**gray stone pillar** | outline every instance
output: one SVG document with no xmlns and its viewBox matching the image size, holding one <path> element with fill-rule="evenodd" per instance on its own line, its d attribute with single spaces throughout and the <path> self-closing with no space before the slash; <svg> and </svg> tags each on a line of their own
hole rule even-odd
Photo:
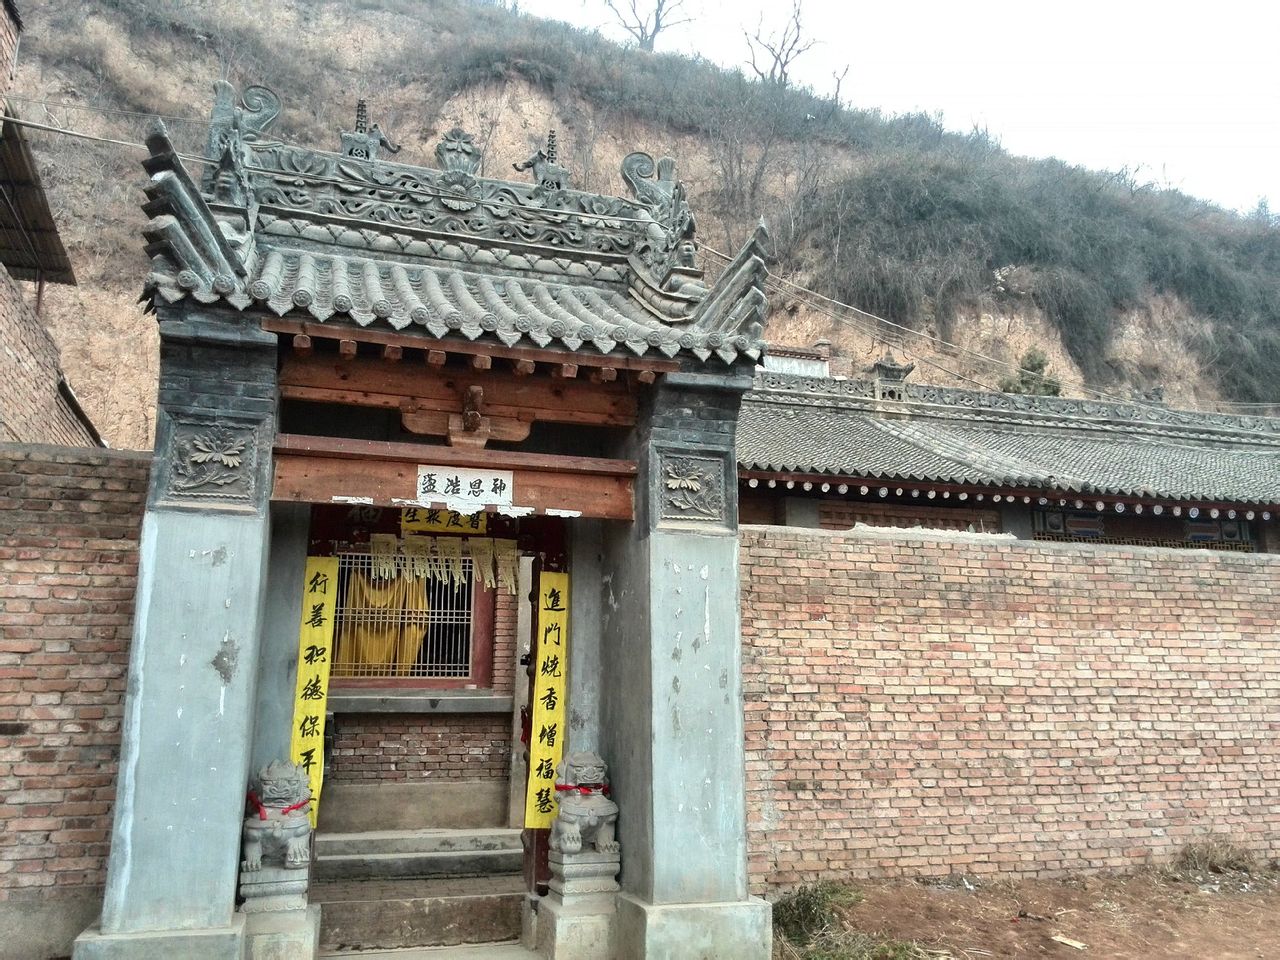
<svg viewBox="0 0 1280 960">
<path fill-rule="evenodd" d="M 277 503 L 270 506 L 270 555 L 263 619 L 250 772 L 255 773 L 271 762 L 289 758 L 297 669 L 302 589 L 308 551 L 311 509 L 309 504 Z"/>
<path fill-rule="evenodd" d="M 637 430 L 637 521 L 632 526 L 611 525 L 606 529 L 600 750 L 609 764 L 617 803 L 622 857 L 622 892 L 617 899 L 616 946 L 619 959 L 667 957 L 763 960 L 771 954 L 769 905 L 748 895 L 740 645 L 735 430 L 741 394 L 750 379 L 673 373 L 658 388 L 646 423 Z"/>
<path fill-rule="evenodd" d="M 75 959 L 158 957 L 220 960 L 240 956 L 243 944 L 242 920 L 233 914 L 253 721 L 260 628 L 269 536 L 266 510 L 276 406 L 275 339 L 237 317 L 206 317 L 189 312 L 184 320 L 161 317 L 161 365 L 157 446 L 140 547 L 139 574 L 110 857 L 100 927 L 91 927 L 75 942 Z"/>
</svg>

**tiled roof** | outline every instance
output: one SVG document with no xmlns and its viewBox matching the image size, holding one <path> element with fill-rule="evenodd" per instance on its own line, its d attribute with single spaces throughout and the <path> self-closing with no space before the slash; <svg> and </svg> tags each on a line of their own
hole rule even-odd
<svg viewBox="0 0 1280 960">
<path fill-rule="evenodd" d="M 264 256 L 261 249 L 246 284 L 224 297 L 235 305 L 259 304 L 280 315 L 298 313 L 319 321 L 348 319 L 361 326 L 384 322 L 397 330 L 412 329 L 437 339 L 461 334 L 471 340 L 490 334 L 509 347 L 524 342 L 543 348 L 553 343 L 572 352 L 588 346 L 605 355 L 620 347 L 642 356 L 652 351 L 671 358 L 684 349 L 704 360 L 719 351 L 729 363 L 738 352 L 757 359 L 761 346 L 745 336 L 726 337 L 714 331 L 688 330 L 660 321 L 616 288 L 489 274 L 343 254 L 324 254 L 270 247 Z M 189 293 L 176 284 L 162 284 L 158 292 L 170 303 Z M 223 296 L 212 287 L 200 298 L 206 303 Z"/>
<path fill-rule="evenodd" d="M 237 106 L 229 86 L 218 84 L 208 155 L 220 159 L 198 182 L 188 173 L 161 125 L 149 133 L 147 253 L 152 257 L 143 297 L 153 306 L 186 300 L 359 326 L 382 325 L 435 340 L 461 337 L 542 348 L 676 358 L 694 367 L 717 359 L 728 365 L 761 358 L 766 311 L 763 227 L 711 286 L 693 262 L 693 219 L 669 159 L 656 164 L 643 152 L 629 155 L 621 170 L 635 199 L 592 194 L 569 187 L 569 172 L 540 153 L 526 165 L 542 170 L 533 184 L 477 176 L 475 145 L 460 131 L 451 131 L 437 150 L 440 169 L 382 161 L 371 130 L 342 136 L 360 150 L 340 153 L 289 146 L 265 135 L 281 104 L 266 88 L 248 88 Z"/>
<path fill-rule="evenodd" d="M 1171 410 L 1163 407 L 1021 397 L 910 384 L 902 401 L 877 401 L 870 381 L 842 381 L 769 374 L 761 377 L 744 402 L 738 433 L 738 462 L 746 470 L 1069 492 L 1083 494 L 1270 504 L 1280 503 L 1280 421 Z"/>
</svg>

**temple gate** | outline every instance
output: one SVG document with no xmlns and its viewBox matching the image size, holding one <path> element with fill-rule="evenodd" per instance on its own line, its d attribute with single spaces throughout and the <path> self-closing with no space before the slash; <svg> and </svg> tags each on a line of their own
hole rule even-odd
<svg viewBox="0 0 1280 960">
<path fill-rule="evenodd" d="M 520 582 L 531 592 L 529 791 L 525 796 L 526 943 L 546 957 L 768 957 L 769 906 L 748 896 L 739 635 L 735 430 L 740 400 L 763 348 L 765 266 L 762 227 L 712 285 L 695 263 L 694 220 L 672 162 L 634 152 L 622 164 L 631 200 L 573 191 L 553 141 L 523 164 L 532 184 L 484 178 L 474 139 L 453 129 L 436 146 L 437 170 L 385 161 L 394 146 L 362 110 L 338 153 L 293 147 L 268 136 L 281 104 L 270 90 L 217 85 L 205 171 L 190 173 L 161 125 L 150 133 L 146 297 L 162 333 L 157 446 L 146 513 L 111 855 L 101 921 L 77 940 L 75 958 L 314 956 L 319 908 L 308 899 L 309 797 L 325 811 L 320 754 L 329 676 L 380 676 L 375 696 L 420 673 L 484 690 L 485 667 L 448 625 L 483 618 L 485 601 Z M 320 533 L 335 509 L 369 512 L 359 532 Z M 566 641 L 565 672 L 548 659 Z M 395 624 L 367 613 L 395 605 Z"/>
</svg>

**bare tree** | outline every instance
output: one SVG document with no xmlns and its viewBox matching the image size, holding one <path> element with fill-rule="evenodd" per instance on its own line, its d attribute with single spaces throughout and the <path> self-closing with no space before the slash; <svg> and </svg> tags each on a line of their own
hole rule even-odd
<svg viewBox="0 0 1280 960">
<path fill-rule="evenodd" d="M 791 15 L 780 33 L 764 34 L 761 22 L 754 34 L 743 33 L 748 45 L 748 64 L 759 80 L 782 87 L 789 85 L 791 67 L 800 56 L 814 46 L 819 41 L 804 36 L 802 25 L 802 0 L 793 0 Z"/>
<path fill-rule="evenodd" d="M 643 4 L 640 0 L 605 0 L 606 5 L 619 23 L 636 41 L 640 49 L 652 52 L 657 38 L 662 31 L 692 21 L 692 17 L 682 15 L 686 0 L 649 0 Z"/>
</svg>

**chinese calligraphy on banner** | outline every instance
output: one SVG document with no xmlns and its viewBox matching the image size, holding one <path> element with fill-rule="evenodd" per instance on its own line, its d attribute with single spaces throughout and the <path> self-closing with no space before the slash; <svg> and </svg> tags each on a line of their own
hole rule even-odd
<svg viewBox="0 0 1280 960">
<path fill-rule="evenodd" d="M 513 506 L 513 472 L 480 470 L 441 466 L 419 465 L 416 498 L 420 503 L 444 503 L 448 509 L 466 514 L 485 506 Z"/>
<path fill-rule="evenodd" d="M 537 611 L 536 657 L 533 681 L 529 771 L 524 825 L 528 828 L 550 828 L 559 807 L 555 789 L 556 769 L 562 757 L 566 710 L 565 703 L 569 633 L 568 609 L 569 579 L 568 574 L 543 572 L 540 577 Z"/>
<path fill-rule="evenodd" d="M 308 557 L 303 587 L 297 679 L 290 752 L 293 763 L 303 766 L 308 775 L 312 800 L 310 811 L 311 825 L 315 828 L 323 774 L 323 743 L 338 581 L 338 557 Z"/>
<path fill-rule="evenodd" d="M 427 533 L 485 534 L 487 528 L 487 514 L 482 511 L 467 515 L 454 510 L 416 508 L 403 508 L 401 516 L 401 535 Z"/>
</svg>

